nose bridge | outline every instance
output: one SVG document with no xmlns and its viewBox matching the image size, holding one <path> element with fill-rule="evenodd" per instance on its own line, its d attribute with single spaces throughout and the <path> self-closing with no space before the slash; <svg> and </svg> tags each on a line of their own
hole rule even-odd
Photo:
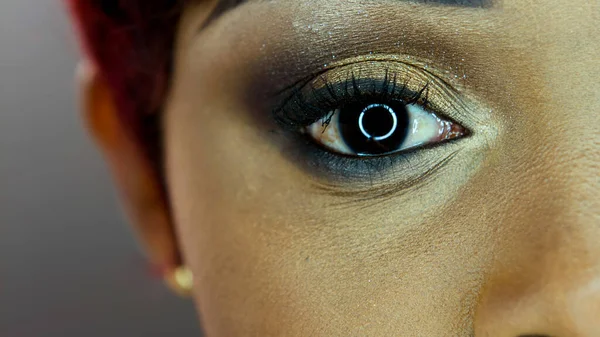
<svg viewBox="0 0 600 337">
<path fill-rule="evenodd" d="M 539 269 L 539 288 L 531 294 L 528 300 L 533 310 L 532 315 L 543 315 L 542 319 L 546 321 L 552 336 L 600 336 L 600 224 L 598 216 L 599 208 L 589 209 L 584 198 L 579 202 L 572 198 L 564 198 L 567 205 L 552 225 L 558 228 L 555 242 L 556 246 L 548 250 L 543 260 L 543 268 Z"/>
<path fill-rule="evenodd" d="M 500 226 L 508 228 L 502 239 L 515 242 L 508 253 L 504 252 L 498 258 L 504 262 L 499 263 L 491 276 L 478 313 L 478 331 L 475 335 L 506 337 L 528 336 L 583 337 L 600 336 L 600 192 L 598 164 L 600 157 L 597 149 L 585 151 L 575 150 L 575 144 L 560 145 L 562 136 L 538 141 L 540 145 L 532 147 L 530 157 L 538 153 L 543 159 L 533 161 L 520 178 L 526 181 L 516 193 L 521 195 L 521 204 L 515 203 L 509 207 L 513 211 Z"/>
<path fill-rule="evenodd" d="M 545 11 L 536 10 L 528 15 L 534 18 L 530 27 L 532 45 L 536 45 L 535 58 L 539 59 L 539 86 L 544 93 L 541 98 L 543 106 L 536 128 L 539 134 L 533 155 L 545 158 L 540 160 L 545 167 L 539 170 L 545 177 L 539 190 L 545 190 L 544 197 L 554 198 L 553 216 L 548 224 L 557 229 L 557 249 L 564 253 L 556 258 L 556 262 L 563 258 L 568 259 L 567 250 L 582 263 L 584 258 L 591 264 L 596 263 L 600 252 L 600 63 L 600 27 L 597 23 L 600 16 L 600 3 L 580 0 L 562 1 L 544 2 Z"/>
<path fill-rule="evenodd" d="M 600 121 L 600 34 L 600 3 L 596 1 L 578 0 L 532 1 L 538 3 L 532 6 L 530 1 L 506 0 L 507 17 L 517 16 L 520 23 L 511 30 L 512 40 L 525 41 L 527 52 L 536 62 L 531 71 L 539 75 L 531 85 L 535 87 L 543 87 L 548 112 L 554 114 L 549 118 L 562 122 L 567 118 L 571 119 L 569 125 L 578 127 L 568 130 L 572 137 L 589 137 L 591 133 L 596 139 L 596 148 L 600 143 L 600 130 L 597 126 Z"/>
<path fill-rule="evenodd" d="M 517 310 L 514 317 L 517 321 L 528 320 L 537 322 L 538 331 L 553 336 L 600 336 L 600 210 L 597 178 L 594 185 L 592 178 L 582 178 L 580 170 L 587 171 L 589 177 L 593 173 L 587 168 L 581 169 L 581 164 L 573 163 L 572 173 L 563 171 L 563 183 L 566 189 L 559 189 L 552 197 L 556 199 L 554 205 L 561 205 L 545 220 L 548 232 L 552 232 L 552 240 L 547 241 L 546 246 L 540 246 L 539 259 L 527 262 L 532 273 L 528 279 L 534 281 L 528 285 L 529 289 L 524 291 L 518 301 L 524 311 Z M 528 324 L 528 322 L 519 322 L 517 328 Z"/>
<path fill-rule="evenodd" d="M 598 161 L 599 157 L 596 152 L 593 157 L 585 157 L 574 163 L 572 170 L 578 174 L 567 174 L 566 182 L 569 187 L 564 197 L 565 208 L 563 209 L 559 220 L 555 225 L 560 227 L 557 244 L 560 245 L 551 258 L 555 259 L 556 265 L 553 272 L 548 275 L 550 287 L 546 295 L 557 301 L 557 311 L 554 316 L 562 315 L 565 319 L 564 323 L 573 336 L 600 336 L 600 198 Z"/>
<path fill-rule="evenodd" d="M 497 254 L 494 268 L 490 275 L 478 309 L 476 335 L 506 337 L 526 336 L 585 337 L 600 336 L 600 79 L 600 26 L 596 23 L 600 13 L 600 4 L 589 1 L 577 1 L 565 6 L 565 0 L 551 2 L 539 2 L 539 7 L 529 7 L 522 1 L 504 1 L 509 12 L 514 5 L 515 12 L 523 13 L 521 26 L 515 29 L 515 39 L 527 39 L 527 45 L 533 46 L 527 52 L 535 62 L 536 66 L 527 82 L 536 92 L 537 103 L 522 103 L 529 113 L 524 112 L 511 128 L 524 143 L 507 143 L 507 149 L 526 159 L 524 165 L 512 170 L 503 170 L 502 175 L 508 181 L 516 181 L 514 202 L 509 201 L 504 221 L 499 224 L 498 240 L 510 248 Z"/>
<path fill-rule="evenodd" d="M 573 292 L 565 297 L 566 301 L 565 306 L 571 320 L 571 330 L 575 332 L 575 335 L 586 336 L 600 336 L 600 322 L 598 322 L 600 315 L 600 275 L 596 273 L 596 277 L 592 278 L 588 283 L 570 291 Z"/>
<path fill-rule="evenodd" d="M 598 56 L 591 57 L 585 48 L 574 49 L 577 44 L 571 40 L 570 44 L 552 45 L 547 51 L 547 67 L 543 73 L 547 95 L 545 103 L 547 116 L 540 117 L 541 129 L 545 134 L 539 137 L 536 154 L 543 158 L 544 167 L 537 167 L 532 170 L 544 176 L 536 194 L 536 203 L 545 205 L 529 213 L 530 218 L 537 218 L 551 235 L 551 243 L 540 248 L 538 265 L 531 268 L 536 273 L 529 278 L 536 280 L 519 300 L 519 309 L 510 315 L 516 324 L 508 336 L 538 333 L 550 336 L 579 336 L 583 337 L 600 336 L 600 87 L 597 82 L 600 77 L 600 64 Z M 555 40 L 565 39 L 574 32 L 572 26 L 570 32 L 561 32 Z M 524 326 L 530 326 L 531 321 L 536 330 L 520 331 Z M 545 210 L 550 216 L 532 213 Z"/>
<path fill-rule="evenodd" d="M 555 263 L 565 271 L 576 265 L 591 273 L 590 277 L 599 272 L 600 254 L 600 80 L 600 26 L 596 23 L 600 15 L 600 4 L 588 1 L 573 1 L 569 6 L 559 5 L 564 1 L 556 1 L 547 11 L 539 12 L 540 20 L 554 23 L 543 28 L 536 27 L 536 39 L 541 48 L 541 77 L 546 95 L 545 104 L 546 115 L 543 123 L 545 156 L 549 157 L 547 172 L 550 186 L 561 186 L 549 193 L 559 207 L 550 224 L 557 229 Z M 574 273 L 570 279 L 573 283 L 586 282 L 583 274 L 583 280 L 577 280 Z"/>
</svg>

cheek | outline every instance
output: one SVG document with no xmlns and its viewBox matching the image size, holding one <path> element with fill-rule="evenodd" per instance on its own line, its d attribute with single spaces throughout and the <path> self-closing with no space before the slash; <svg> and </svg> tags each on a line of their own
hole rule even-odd
<svg viewBox="0 0 600 337">
<path fill-rule="evenodd" d="M 186 261 L 192 268 L 197 281 L 195 291 L 207 330 L 218 336 L 247 335 L 251 330 L 269 335 L 282 335 L 276 332 L 285 312 L 271 303 L 276 300 L 282 305 L 292 300 L 286 293 L 293 288 L 285 283 L 292 276 L 301 282 L 302 274 L 293 270 L 301 254 L 295 251 L 293 240 L 297 238 L 294 231 L 303 221 L 302 211 L 289 206 L 293 204 L 308 206 L 306 200 L 302 200 L 292 182 L 294 174 L 282 162 L 247 125 L 239 115 L 233 119 L 230 112 L 227 119 L 207 117 L 234 111 L 241 111 L 241 107 L 204 105 L 202 111 L 172 110 L 167 116 L 167 167 L 173 211 Z"/>
<path fill-rule="evenodd" d="M 564 179 L 565 166 L 550 165 L 535 151 L 545 144 L 560 144 L 561 139 L 527 137 L 534 123 L 520 123 L 499 135 L 493 151 L 485 153 L 476 147 L 463 149 L 448 167 L 436 173 L 427 184 L 372 202 L 341 202 L 340 198 L 316 189 L 314 178 L 285 158 L 254 124 L 245 118 L 247 108 L 230 97 L 221 97 L 207 88 L 206 94 L 187 96 L 173 102 L 166 114 L 166 163 L 173 213 L 186 261 L 192 268 L 196 279 L 195 294 L 207 332 L 216 336 L 272 335 L 279 336 L 320 336 L 351 335 L 359 331 L 370 336 L 412 335 L 467 335 L 476 324 L 484 331 L 501 331 L 500 323 L 514 319 L 515 305 L 545 286 L 539 280 L 566 284 L 564 278 L 550 273 L 556 265 L 574 265 L 567 259 L 576 253 L 577 245 L 568 246 L 568 238 L 578 233 L 575 226 L 586 219 L 568 211 L 572 196 L 586 190 Z M 574 254 L 558 254 L 568 250 Z"/>
<path fill-rule="evenodd" d="M 464 302 L 474 303 L 485 258 L 472 253 L 484 233 L 471 230 L 480 223 L 472 218 L 474 226 L 461 227 L 452 215 L 448 224 L 442 219 L 457 188 L 440 188 L 444 181 L 438 180 L 419 191 L 389 200 L 370 204 L 340 203 L 340 199 L 316 190 L 313 178 L 288 160 L 243 117 L 244 107 L 228 99 L 197 97 L 203 108 L 196 110 L 174 104 L 166 117 L 167 167 L 173 211 L 186 261 L 192 268 L 197 281 L 195 291 L 206 329 L 218 336 L 247 335 L 252 332 L 268 335 L 304 336 L 309 335 L 347 335 L 360 329 L 369 335 L 393 335 L 405 329 L 409 333 L 417 325 L 424 334 L 442 335 L 457 328 L 456 322 L 469 308 Z M 436 320 L 418 323 L 419 318 L 435 314 Z M 469 260 L 469 269 L 458 263 L 457 259 Z M 459 240 L 461 244 L 446 244 Z"/>
</svg>

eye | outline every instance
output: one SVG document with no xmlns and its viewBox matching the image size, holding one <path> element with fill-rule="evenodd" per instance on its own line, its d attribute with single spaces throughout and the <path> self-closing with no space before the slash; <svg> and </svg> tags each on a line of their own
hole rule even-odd
<svg viewBox="0 0 600 337">
<path fill-rule="evenodd" d="M 313 141 L 331 152 L 351 156 L 381 156 L 442 142 L 464 136 L 467 132 L 461 125 L 441 118 L 434 113 L 427 110 L 417 103 L 408 103 L 398 100 L 375 100 L 363 102 L 353 102 L 331 111 L 324 117 L 306 127 L 303 132 Z"/>
</svg>

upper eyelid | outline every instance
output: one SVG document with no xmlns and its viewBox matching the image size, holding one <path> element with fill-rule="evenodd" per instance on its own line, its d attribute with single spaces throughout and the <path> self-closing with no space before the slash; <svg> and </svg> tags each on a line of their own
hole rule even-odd
<svg viewBox="0 0 600 337">
<path fill-rule="evenodd" d="M 333 71 L 339 68 L 370 62 L 388 62 L 392 63 L 396 62 L 406 67 L 413 67 L 418 69 L 432 77 L 442 80 L 445 84 L 449 85 L 448 81 L 443 80 L 444 76 L 450 78 L 449 74 L 453 75 L 457 78 L 457 74 L 453 74 L 452 69 L 447 69 L 430 60 L 422 59 L 412 55 L 390 54 L 371 54 L 367 55 L 362 55 L 324 64 L 321 69 L 313 73 L 306 75 L 283 87 L 276 89 L 273 93 L 274 97 L 288 92 L 294 88 L 301 88 L 315 79 L 326 73 Z M 457 86 L 455 83 L 453 86 Z"/>
<path fill-rule="evenodd" d="M 404 99 L 408 103 L 415 103 L 419 97 L 423 97 L 423 93 L 428 89 L 428 81 L 417 91 L 410 89 L 407 82 L 402 83 L 402 85 L 398 85 L 397 77 L 397 73 L 394 73 L 393 79 L 389 79 L 388 70 L 382 79 L 367 77 L 361 78 L 353 73 L 347 77 L 351 80 L 346 80 L 340 83 L 330 83 L 325 79 L 321 79 L 325 82 L 322 88 L 310 88 L 316 93 L 324 92 L 329 94 L 335 101 L 331 103 L 337 103 L 336 99 L 346 98 L 349 96 L 354 96 L 359 97 L 375 95 L 382 99 Z M 370 88 L 365 88 L 365 83 L 369 84 Z"/>
<path fill-rule="evenodd" d="M 437 87 L 442 87 L 446 93 L 454 97 L 458 97 L 458 92 L 457 85 L 443 79 L 443 77 L 449 77 L 446 75 L 452 73 L 437 66 L 432 66 L 430 61 L 420 60 L 409 55 L 375 55 L 361 56 L 335 62 L 327 65 L 315 73 L 306 76 L 276 91 L 274 96 L 284 97 L 279 101 L 281 102 L 277 108 L 282 108 L 299 93 L 309 85 L 314 86 L 314 82 L 324 78 L 328 78 L 332 77 L 324 75 L 333 72 L 341 68 L 351 67 L 357 65 L 371 63 L 396 63 L 401 67 L 414 70 L 421 77 L 426 77 L 432 82 L 439 84 Z M 395 77 L 399 73 L 394 73 Z M 328 80 L 323 83 L 331 82 Z"/>
<path fill-rule="evenodd" d="M 461 123 L 463 119 L 468 119 L 464 112 L 469 109 L 463 100 L 457 88 L 447 80 L 441 77 L 450 77 L 451 73 L 433 66 L 428 62 L 423 61 L 406 56 L 402 57 L 397 55 L 370 55 L 366 57 L 359 57 L 347 60 L 343 60 L 322 69 L 317 73 L 304 78 L 287 87 L 287 92 L 279 105 L 272 111 L 276 117 L 278 112 L 285 110 L 290 102 L 295 103 L 307 98 L 301 94 L 308 90 L 314 93 L 318 90 L 331 90 L 325 86 L 332 84 L 348 83 L 347 69 L 359 66 L 361 80 L 366 79 L 383 81 L 393 72 L 394 88 L 401 81 L 405 81 L 402 90 L 409 88 L 408 92 L 416 93 L 426 88 L 434 111 L 447 118 Z M 429 93 L 430 89 L 433 94 Z M 470 126 L 462 124 L 466 127 Z"/>
</svg>

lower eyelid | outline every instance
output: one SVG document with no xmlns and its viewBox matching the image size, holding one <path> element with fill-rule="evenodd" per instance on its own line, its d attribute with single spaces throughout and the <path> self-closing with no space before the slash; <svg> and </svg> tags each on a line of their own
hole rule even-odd
<svg viewBox="0 0 600 337">
<path fill-rule="evenodd" d="M 319 181 L 313 185 L 316 190 L 342 199 L 340 203 L 371 201 L 376 202 L 383 198 L 389 198 L 403 194 L 410 193 L 416 189 L 429 182 L 438 172 L 451 163 L 454 158 L 458 155 L 460 150 L 457 149 L 451 152 L 446 152 L 443 156 L 440 152 L 433 157 L 427 160 L 428 165 L 419 165 L 408 169 L 403 165 L 398 165 L 400 161 L 406 164 L 419 159 L 406 155 L 402 156 L 390 161 L 389 167 L 396 166 L 401 170 L 406 169 L 405 171 L 399 174 L 389 173 L 384 173 L 385 177 L 377 177 L 376 174 L 368 173 L 370 176 L 361 178 L 362 183 L 354 183 L 351 181 Z"/>
<path fill-rule="evenodd" d="M 480 116 L 468 117 L 475 112 L 475 107 L 469 107 L 470 101 L 463 101 L 463 96 L 447 82 L 416 66 L 395 61 L 365 62 L 331 69 L 302 85 L 286 100 L 294 111 L 284 109 L 285 105 L 277 109 L 284 113 L 291 112 L 293 117 L 297 118 L 285 134 L 288 141 L 281 152 L 306 172 L 315 189 L 330 194 L 339 196 L 349 200 L 386 197 L 410 191 L 433 179 L 432 176 L 451 163 L 461 149 L 462 140 L 473 134 L 472 130 L 462 126 L 479 124 Z M 404 153 L 395 153 L 390 155 L 373 157 L 351 157 L 349 153 L 335 154 L 324 150 L 298 131 L 305 126 L 297 122 L 304 120 L 308 126 L 330 111 L 332 106 L 318 107 L 318 98 L 326 97 L 332 86 L 343 89 L 347 82 L 353 83 L 350 75 L 354 74 L 364 83 L 381 83 L 387 76 L 394 79 L 396 84 L 395 90 L 400 91 L 404 85 L 408 92 L 417 92 L 425 87 L 429 88 L 428 96 L 429 105 L 427 111 L 440 112 L 440 118 L 460 127 L 445 127 L 438 143 L 412 148 Z M 465 137 L 458 138 L 446 136 L 463 131 Z M 321 114 L 303 115 L 306 105 L 309 111 Z M 330 102 L 335 106 L 336 102 Z"/>
<path fill-rule="evenodd" d="M 372 157 L 358 157 L 336 154 L 324 150 L 313 142 L 300 135 L 287 134 L 285 144 L 281 150 L 282 155 L 288 158 L 320 184 L 339 187 L 344 190 L 367 190 L 375 186 L 387 186 L 390 182 L 409 181 L 434 167 L 447 156 L 460 150 L 462 138 L 422 147 L 418 150 L 413 149 L 393 155 Z"/>
</svg>

